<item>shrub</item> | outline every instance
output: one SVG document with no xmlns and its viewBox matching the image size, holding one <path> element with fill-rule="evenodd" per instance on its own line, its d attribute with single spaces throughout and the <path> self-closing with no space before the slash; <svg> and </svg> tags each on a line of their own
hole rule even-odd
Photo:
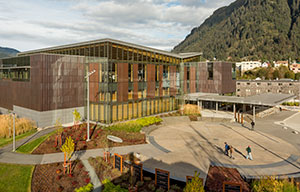
<svg viewBox="0 0 300 192">
<path fill-rule="evenodd" d="M 12 115 L 0 115 L 0 138 L 4 137 L 7 138 L 8 138 L 10 134 L 10 137 L 12 137 L 13 129 L 13 119 Z M 15 125 L 16 135 L 19 135 L 34 129 L 36 128 L 36 126 L 34 122 L 29 120 L 25 118 L 16 118 L 15 121 Z M 12 132 L 10 133 L 9 134 L 9 129 Z"/>
<path fill-rule="evenodd" d="M 277 178 L 274 176 L 265 176 L 267 177 L 263 177 L 259 180 L 254 181 L 252 184 L 252 190 L 255 192 L 267 191 L 274 192 L 280 191 L 289 192 L 296 192 L 298 191 L 296 186 L 292 183 L 294 182 L 290 182 L 286 179 L 282 180 L 275 179 Z"/>
<path fill-rule="evenodd" d="M 161 118 L 157 117 L 145 117 L 143 118 L 137 119 L 136 122 L 137 123 L 141 125 L 143 127 L 158 123 L 159 123 L 163 120 Z"/>
<path fill-rule="evenodd" d="M 184 187 L 184 192 L 204 192 L 204 189 L 202 181 L 199 176 L 200 176 L 200 173 L 195 172 L 195 174 L 192 180 L 193 181 L 191 181 L 187 183 L 185 189 Z"/>
<path fill-rule="evenodd" d="M 103 192 L 128 192 L 128 190 L 126 189 L 121 188 L 120 185 L 115 185 L 108 179 L 106 179 L 102 181 L 103 186 L 104 184 L 104 188 Z"/>
<path fill-rule="evenodd" d="M 285 105 L 290 106 L 299 106 L 299 102 L 285 102 L 281 104 L 283 105 L 287 106 Z"/>
<path fill-rule="evenodd" d="M 183 106 L 182 114 L 185 115 L 194 115 L 201 116 L 201 114 L 199 110 L 197 105 L 187 104 Z"/>
<path fill-rule="evenodd" d="M 104 128 L 105 130 L 116 131 L 137 132 L 141 132 L 140 131 L 143 127 L 148 126 L 153 124 L 158 123 L 162 121 L 162 119 L 158 117 L 145 117 L 143 118 L 142 118 L 135 120 L 123 123 L 114 124 L 114 125 Z"/>
<path fill-rule="evenodd" d="M 90 183 L 85 186 L 81 187 L 77 189 L 76 187 L 75 192 L 91 192 L 93 189 L 93 184 Z"/>
<path fill-rule="evenodd" d="M 198 121 L 198 117 L 195 115 L 189 115 L 190 122 L 191 121 Z"/>
<path fill-rule="evenodd" d="M 86 183 L 90 183 L 90 178 L 86 178 L 85 181 Z"/>
</svg>

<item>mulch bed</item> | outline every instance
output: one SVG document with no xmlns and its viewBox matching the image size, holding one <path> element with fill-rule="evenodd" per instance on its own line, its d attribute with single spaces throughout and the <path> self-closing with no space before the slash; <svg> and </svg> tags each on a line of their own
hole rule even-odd
<svg viewBox="0 0 300 192">
<path fill-rule="evenodd" d="M 210 166 L 205 185 L 205 191 L 216 192 L 222 192 L 223 188 L 223 183 L 224 181 L 238 183 L 242 185 L 242 191 L 245 192 L 251 192 L 250 187 L 248 183 L 244 181 L 237 169 L 233 168 L 229 168 L 214 166 Z"/>
<path fill-rule="evenodd" d="M 137 186 L 137 191 L 145 192 L 154 191 L 158 190 L 155 185 L 154 175 L 151 173 L 143 173 L 144 176 L 142 181 L 139 180 L 141 179 L 134 176 L 130 180 L 130 171 L 129 166 L 128 166 L 124 163 L 122 175 L 121 173 L 118 169 L 114 169 L 113 166 L 113 157 L 112 155 L 107 163 L 104 159 L 105 158 L 100 157 L 94 158 L 90 158 L 89 161 L 92 167 L 94 167 L 96 173 L 101 181 L 107 178 L 112 181 L 115 185 L 119 185 L 123 188 L 128 189 L 130 186 L 130 182 L 133 182 L 133 186 Z M 175 192 L 181 192 L 184 190 L 178 186 L 172 185 L 171 184 L 170 191 Z M 128 161 L 131 157 L 128 155 L 123 155 L 123 157 L 124 161 Z M 134 161 L 138 160 L 138 159 L 134 157 Z M 160 189 L 159 191 L 165 191 L 161 189 Z"/>
<path fill-rule="evenodd" d="M 113 131 L 103 130 L 102 128 L 95 125 L 90 125 L 90 131 L 91 141 L 86 142 L 87 134 L 87 124 L 83 124 L 79 126 L 75 126 L 64 128 L 62 135 L 62 144 L 67 137 L 71 136 L 75 143 L 75 151 L 90 149 L 112 147 L 130 145 L 142 144 L 146 143 L 145 134 L 133 132 L 117 131 Z M 60 148 L 61 146 L 60 144 L 56 146 L 55 145 L 57 134 L 51 136 L 38 147 L 34 150 L 32 154 L 45 154 L 50 153 L 61 152 Z M 120 143 L 107 142 L 107 135 L 113 135 L 119 137 L 124 141 Z"/>
<path fill-rule="evenodd" d="M 91 182 L 88 173 L 85 169 L 83 165 L 80 161 L 72 161 L 72 173 L 71 175 L 63 173 L 63 163 L 59 163 L 40 165 L 36 165 L 32 178 L 31 189 L 32 192 L 61 192 L 59 191 L 73 192 L 77 188 L 84 186 Z"/>
</svg>

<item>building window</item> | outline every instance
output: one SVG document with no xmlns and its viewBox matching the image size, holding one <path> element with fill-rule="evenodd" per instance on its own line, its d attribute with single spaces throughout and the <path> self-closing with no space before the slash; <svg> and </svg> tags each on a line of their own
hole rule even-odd
<svg viewBox="0 0 300 192">
<path fill-rule="evenodd" d="M 128 92 L 128 100 L 132 100 L 133 98 L 133 92 L 134 91 L 130 90 Z"/>
<path fill-rule="evenodd" d="M 261 85 L 261 83 L 257 83 L 257 85 Z"/>
<path fill-rule="evenodd" d="M 128 80 L 129 82 L 133 82 L 133 64 L 128 64 Z"/>
<path fill-rule="evenodd" d="M 114 91 L 112 93 L 112 101 L 117 101 L 117 93 L 118 92 Z"/>
<path fill-rule="evenodd" d="M 278 83 L 279 86 L 282 86 L 282 83 Z"/>
<path fill-rule="evenodd" d="M 240 89 L 237 89 L 237 91 L 240 91 Z"/>
<path fill-rule="evenodd" d="M 213 63 L 207 63 L 208 76 L 208 80 L 213 80 Z"/>
<path fill-rule="evenodd" d="M 250 85 L 250 83 L 247 83 L 247 85 Z"/>
<path fill-rule="evenodd" d="M 236 65 L 234 62 L 232 65 L 232 79 L 235 80 L 236 78 Z"/>
<path fill-rule="evenodd" d="M 237 85 L 240 85 L 240 83 L 237 83 Z"/>
<path fill-rule="evenodd" d="M 187 67 L 187 79 L 189 82 L 190 78 L 190 67 Z"/>
<path fill-rule="evenodd" d="M 272 85 L 272 83 L 268 83 L 268 86 Z"/>
<path fill-rule="evenodd" d="M 155 81 L 157 81 L 158 83 L 159 79 L 159 65 L 155 65 Z"/>
<path fill-rule="evenodd" d="M 146 72 L 146 68 L 145 64 L 138 64 L 138 81 L 141 81 L 139 82 L 144 81 L 145 81 L 146 75 L 145 77 Z"/>
<path fill-rule="evenodd" d="M 165 65 L 163 65 L 163 79 L 166 80 L 168 79 L 169 75 L 169 66 Z"/>
<path fill-rule="evenodd" d="M 115 63 L 111 63 L 111 65 L 109 65 L 109 82 L 117 82 L 117 64 Z"/>
</svg>

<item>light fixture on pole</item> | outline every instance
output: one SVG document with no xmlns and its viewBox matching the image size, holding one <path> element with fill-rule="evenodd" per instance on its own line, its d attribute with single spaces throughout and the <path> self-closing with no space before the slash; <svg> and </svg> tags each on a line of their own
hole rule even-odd
<svg viewBox="0 0 300 192">
<path fill-rule="evenodd" d="M 90 72 L 87 72 L 87 75 L 85 77 L 87 80 L 87 140 L 85 141 L 90 141 L 90 133 L 89 118 L 89 78 L 92 74 L 96 72 L 96 70 L 94 70 Z"/>
<path fill-rule="evenodd" d="M 16 113 L 12 112 L 13 118 L 13 152 L 15 152 L 16 145 L 15 144 L 15 114 Z"/>
</svg>

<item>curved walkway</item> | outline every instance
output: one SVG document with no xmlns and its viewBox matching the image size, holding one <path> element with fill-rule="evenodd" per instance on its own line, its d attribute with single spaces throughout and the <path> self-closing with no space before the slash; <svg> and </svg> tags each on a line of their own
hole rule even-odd
<svg viewBox="0 0 300 192">
<path fill-rule="evenodd" d="M 300 157 L 299 148 L 295 145 L 291 144 L 288 139 L 277 137 L 267 131 L 264 133 L 258 125 L 256 131 L 251 131 L 235 123 L 226 123 L 206 122 L 200 121 L 191 123 L 187 117 L 169 117 L 164 119 L 163 125 L 148 128 L 152 131 L 147 131 L 149 144 L 127 146 L 111 148 L 109 152 L 113 153 L 126 154 L 132 152 L 140 153 L 144 166 L 145 170 L 153 172 L 155 168 L 159 168 L 169 170 L 172 178 L 185 181 L 185 176 L 194 174 L 194 170 L 200 172 L 201 177 L 205 178 L 210 165 L 214 165 L 237 168 L 243 176 L 248 178 L 257 177 L 261 175 L 273 175 L 300 176 Z M 10 152 L 12 146 L 10 145 L 0 149 L 0 162 L 4 163 L 27 164 L 43 164 L 59 162 L 63 162 L 63 153 L 57 153 L 38 155 L 23 154 Z M 83 151 L 76 151 L 71 159 L 87 160 L 90 157 L 103 156 L 103 149 L 92 149 Z M 234 155 L 236 159 L 231 159 L 223 154 L 223 149 L 225 141 L 234 146 L 235 150 Z M 29 141 L 48 133 L 54 129 L 45 129 L 27 138 L 18 141 L 18 145 Z M 246 145 L 251 145 L 253 152 L 253 161 L 244 159 Z M 272 121 L 266 121 L 265 127 L 274 124 Z M 260 120 L 257 120 L 257 124 L 260 125 Z"/>
</svg>

